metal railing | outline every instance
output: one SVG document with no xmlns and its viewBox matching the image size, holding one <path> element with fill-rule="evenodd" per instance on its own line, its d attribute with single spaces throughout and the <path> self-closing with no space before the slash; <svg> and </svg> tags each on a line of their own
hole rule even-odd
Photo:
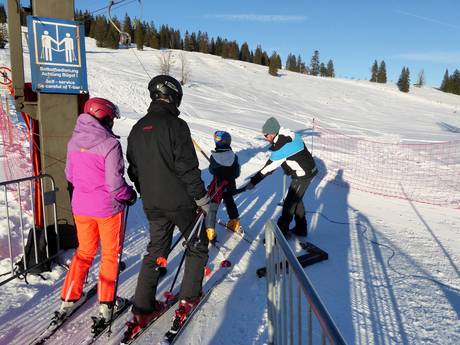
<svg viewBox="0 0 460 345">
<path fill-rule="evenodd" d="M 5 212 L 0 212 L 0 218 L 6 217 L 7 229 L 7 242 L 10 265 L 10 272 L 1 274 L 9 276 L 0 282 L 0 286 L 16 278 L 45 263 L 58 257 L 61 253 L 59 245 L 59 237 L 57 219 L 56 190 L 54 179 L 49 175 L 45 174 L 43 175 L 35 176 L 2 182 L 0 184 L 0 209 L 4 208 Z M 34 205 L 34 189 L 38 184 L 39 186 L 42 203 L 41 211 L 43 216 L 43 229 L 38 228 L 34 221 L 36 211 Z M 28 264 L 25 241 L 27 231 L 33 231 L 33 237 L 35 261 L 32 265 Z M 46 259 L 39 261 L 39 256 L 37 242 L 37 231 L 44 231 L 44 235 L 46 244 Z M 56 245 L 57 249 L 55 253 L 50 253 L 48 234 L 47 228 L 54 226 L 56 237 Z M 22 253 L 23 258 L 22 270 L 19 265 L 15 266 L 15 262 Z M 28 216 L 31 220 L 31 225 L 30 229 L 25 229 L 24 222 Z M 12 227 L 12 218 L 19 218 L 19 226 Z M 0 248 L 5 248 L 4 239 L 0 238 Z M 53 223 L 48 224 L 49 218 L 52 218 Z M 13 234 L 19 232 L 19 239 Z M 15 252 L 14 247 L 20 247 Z M 14 236 L 17 241 L 13 243 Z"/>
<path fill-rule="evenodd" d="M 265 225 L 267 280 L 268 337 L 268 344 L 274 345 L 315 344 L 346 344 L 346 343 L 297 259 L 290 246 L 277 226 L 270 219 Z"/>
</svg>

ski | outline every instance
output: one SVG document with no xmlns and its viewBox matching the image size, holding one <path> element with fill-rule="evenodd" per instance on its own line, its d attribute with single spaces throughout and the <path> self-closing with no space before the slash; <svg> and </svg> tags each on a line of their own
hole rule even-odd
<svg viewBox="0 0 460 345">
<path fill-rule="evenodd" d="M 82 296 L 78 302 L 69 314 L 62 316 L 64 317 L 59 317 L 59 314 L 56 310 L 52 321 L 50 323 L 36 338 L 32 340 L 30 344 L 39 345 L 43 344 L 54 335 L 59 328 L 66 323 L 76 311 L 80 309 L 83 304 L 97 294 L 97 284 L 95 284 L 84 294 Z"/>
<path fill-rule="evenodd" d="M 224 280 L 227 275 L 228 270 L 224 275 L 214 282 L 206 292 L 197 305 L 193 307 L 189 314 L 182 325 L 178 330 L 173 330 L 171 329 L 166 332 L 162 340 L 157 345 L 171 345 L 175 343 L 175 342 L 185 329 L 190 322 L 193 317 L 196 313 L 201 307 L 209 298 L 214 288 L 220 284 Z"/>
<path fill-rule="evenodd" d="M 249 236 L 243 229 L 240 225 L 240 231 L 233 231 L 233 229 L 228 228 L 226 223 L 220 219 L 216 222 L 220 225 L 227 230 L 234 234 L 236 234 L 251 245 L 254 240 L 254 239 Z"/>
</svg>

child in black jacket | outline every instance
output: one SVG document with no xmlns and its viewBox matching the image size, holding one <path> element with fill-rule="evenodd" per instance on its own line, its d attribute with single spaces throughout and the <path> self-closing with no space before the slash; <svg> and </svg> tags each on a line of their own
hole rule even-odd
<svg viewBox="0 0 460 345">
<path fill-rule="evenodd" d="M 232 151 L 231 144 L 231 137 L 229 133 L 224 131 L 217 131 L 214 133 L 215 149 L 211 154 L 210 161 L 209 172 L 214 176 L 213 180 L 208 188 L 212 199 L 212 206 L 210 211 L 206 218 L 206 229 L 209 239 L 212 240 L 215 235 L 216 216 L 219 203 L 222 199 L 226 207 L 229 219 L 226 225 L 228 229 L 237 232 L 240 228 L 240 223 L 238 210 L 233 197 L 233 193 L 236 188 L 235 180 L 240 176 L 240 167 L 237 155 Z"/>
</svg>

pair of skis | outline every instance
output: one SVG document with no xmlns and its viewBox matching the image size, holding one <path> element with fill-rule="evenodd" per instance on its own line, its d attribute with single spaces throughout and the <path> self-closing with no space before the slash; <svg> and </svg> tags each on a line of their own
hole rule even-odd
<svg viewBox="0 0 460 345">
<path fill-rule="evenodd" d="M 129 342 L 121 343 L 124 344 L 131 344 L 138 339 L 142 339 L 142 342 L 154 345 L 172 345 L 179 337 L 190 323 L 192 319 L 203 305 L 209 298 L 214 288 L 218 286 L 226 277 L 230 270 L 222 268 L 216 272 L 220 272 L 224 271 L 222 275 L 212 282 L 208 280 L 204 288 L 205 292 L 200 301 L 189 313 L 183 325 L 177 330 L 171 331 L 171 325 L 175 314 L 175 310 L 179 307 L 179 302 L 177 302 L 166 310 L 154 321 L 149 325 L 142 329 L 142 333 L 137 336 L 136 338 Z"/>
<path fill-rule="evenodd" d="M 55 334 L 71 317 L 76 312 L 90 299 L 97 294 L 97 284 L 95 284 L 84 294 L 82 296 L 73 309 L 67 314 L 59 318 L 59 313 L 56 311 L 52 321 L 49 324 L 38 336 L 31 341 L 30 345 L 39 345 L 43 344 Z"/>
</svg>

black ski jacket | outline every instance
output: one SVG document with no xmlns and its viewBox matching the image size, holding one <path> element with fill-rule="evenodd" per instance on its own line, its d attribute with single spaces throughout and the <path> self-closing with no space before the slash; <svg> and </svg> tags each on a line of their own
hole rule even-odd
<svg viewBox="0 0 460 345">
<path fill-rule="evenodd" d="M 128 164 L 128 175 L 143 199 L 144 209 L 155 210 L 175 211 L 183 208 L 196 208 L 195 201 L 205 196 L 206 192 L 202 179 L 198 161 L 187 123 L 178 117 L 180 111 L 171 104 L 161 101 L 151 102 L 147 114 L 134 125 L 128 137 L 127 156 Z"/>
<path fill-rule="evenodd" d="M 250 179 L 250 181 L 254 186 L 267 176 L 274 172 L 277 168 L 281 166 L 285 174 L 294 178 L 310 178 L 316 175 L 318 171 L 316 167 L 315 162 L 311 154 L 306 147 L 300 136 L 289 130 L 282 127 L 275 138 L 269 149 L 272 152 L 270 158 L 266 163 L 263 168 Z"/>
</svg>

